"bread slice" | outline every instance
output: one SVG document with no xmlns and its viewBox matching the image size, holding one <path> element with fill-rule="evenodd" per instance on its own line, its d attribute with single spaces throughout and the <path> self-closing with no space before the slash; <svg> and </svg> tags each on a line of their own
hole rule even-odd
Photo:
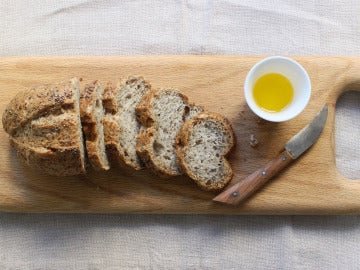
<svg viewBox="0 0 360 270">
<path fill-rule="evenodd" d="M 80 102 L 80 112 L 82 128 L 85 136 L 86 148 L 88 158 L 90 163 L 94 169 L 99 170 L 108 170 L 110 167 L 106 153 L 104 137 L 103 121 L 104 115 L 104 111 L 102 103 L 102 96 L 104 91 L 99 82 L 96 81 L 88 85 L 86 85 L 81 89 Z"/>
<path fill-rule="evenodd" d="M 107 118 L 106 120 L 108 127 L 108 134 L 106 134 L 107 142 L 107 148 L 110 155 L 115 158 L 120 165 L 125 165 L 136 170 L 144 169 L 144 165 L 136 153 L 136 139 L 140 130 L 141 126 L 136 118 L 135 109 L 144 95 L 151 91 L 151 86 L 141 77 L 135 77 L 131 76 L 126 80 L 119 83 L 115 92 L 116 98 L 116 102 L 118 106 L 118 111 L 112 116 Z"/>
<path fill-rule="evenodd" d="M 230 181 L 233 175 L 231 167 L 225 157 L 235 145 L 235 139 L 232 128 L 228 120 L 219 114 L 207 112 L 204 112 L 185 122 L 178 135 L 176 141 L 176 154 L 180 165 L 188 176 L 201 188 L 208 191 L 217 191 L 223 189 Z"/>
<path fill-rule="evenodd" d="M 68 82 L 59 84 L 55 86 L 43 86 L 19 93 L 9 104 L 3 115 L 3 125 L 5 130 L 11 135 L 10 140 L 20 159 L 32 167 L 37 168 L 48 174 L 58 176 L 65 176 L 82 174 L 86 172 L 85 165 L 85 157 L 82 132 L 81 127 L 79 105 L 79 81 L 75 78 Z"/>
<path fill-rule="evenodd" d="M 103 119 L 104 137 L 106 152 L 110 161 L 115 164 L 120 163 L 120 157 L 121 153 L 119 141 L 119 137 L 120 131 L 117 98 L 118 87 L 114 87 L 108 83 L 104 90 L 103 97 L 102 102 L 103 100 L 103 106 L 105 110 L 104 118 Z"/>
<path fill-rule="evenodd" d="M 145 96 L 137 108 L 137 115 L 139 120 L 146 128 L 141 131 L 138 136 L 136 149 L 138 154 L 147 166 L 160 176 L 172 176 L 181 175 L 182 172 L 177 163 L 175 152 L 175 141 L 177 134 L 184 122 L 184 120 L 194 116 L 202 110 L 202 108 L 189 103 L 187 97 L 174 89 L 161 89 L 163 90 L 153 91 Z"/>
<path fill-rule="evenodd" d="M 117 88 L 112 85 L 109 81 L 104 89 L 104 91 L 102 97 L 103 108 L 104 108 L 106 114 L 111 114 L 113 115 L 117 113 L 118 111 L 118 105 L 116 100 L 117 92 Z"/>
</svg>

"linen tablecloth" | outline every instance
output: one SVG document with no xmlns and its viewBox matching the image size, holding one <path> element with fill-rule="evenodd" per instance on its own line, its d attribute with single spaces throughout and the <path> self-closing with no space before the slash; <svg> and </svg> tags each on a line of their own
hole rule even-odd
<svg viewBox="0 0 360 270">
<path fill-rule="evenodd" d="M 268 55 L 360 55 L 360 1 L 314 1 L 237 1 L 233 0 L 209 1 L 101 1 L 97 0 L 43 1 L 2 0 L 0 4 L 0 56 L 61 55 L 203 54 Z M 12 214 L 0 213 L 0 269 L 360 269 L 360 216 L 257 216 L 157 215 Z M 354 181 L 360 178 L 360 108 L 360 93 L 351 92 L 340 98 L 336 118 L 336 157 L 340 172 Z"/>
</svg>

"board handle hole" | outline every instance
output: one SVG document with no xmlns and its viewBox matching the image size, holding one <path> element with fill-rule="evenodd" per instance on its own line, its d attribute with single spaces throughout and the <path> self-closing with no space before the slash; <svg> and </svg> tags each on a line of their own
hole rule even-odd
<svg viewBox="0 0 360 270">
<path fill-rule="evenodd" d="M 336 103 L 335 122 L 335 156 L 337 169 L 346 178 L 354 180 L 360 180 L 360 91 L 355 91 L 349 90 L 340 95 Z"/>
</svg>

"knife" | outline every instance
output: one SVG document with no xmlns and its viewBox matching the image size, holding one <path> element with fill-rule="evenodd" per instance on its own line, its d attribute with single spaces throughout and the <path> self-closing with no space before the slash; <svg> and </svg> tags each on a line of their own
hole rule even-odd
<svg viewBox="0 0 360 270">
<path fill-rule="evenodd" d="M 301 155 L 315 143 L 319 137 L 326 123 L 328 112 L 328 105 L 326 104 L 310 123 L 288 141 L 285 145 L 285 150 L 281 152 L 278 156 L 256 171 L 251 174 L 241 181 L 238 182 L 221 193 L 214 198 L 213 201 L 234 205 L 236 205 L 244 201 L 265 184 L 275 175 Z"/>
</svg>

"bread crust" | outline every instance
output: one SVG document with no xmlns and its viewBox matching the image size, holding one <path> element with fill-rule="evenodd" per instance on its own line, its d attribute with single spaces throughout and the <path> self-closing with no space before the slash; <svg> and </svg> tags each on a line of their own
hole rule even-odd
<svg viewBox="0 0 360 270">
<path fill-rule="evenodd" d="M 30 121 L 57 111 L 64 107 L 70 106 L 74 104 L 74 97 L 73 84 L 79 82 L 75 79 L 55 85 L 49 85 L 41 86 L 24 91 L 19 92 L 10 102 L 3 113 L 2 122 L 4 129 L 9 135 L 14 135 L 16 131 Z"/>
<path fill-rule="evenodd" d="M 116 96 L 117 88 L 115 87 L 113 87 L 112 83 L 108 82 L 104 90 L 102 97 L 103 108 L 104 108 L 106 114 L 111 114 L 113 115 L 117 113 L 118 111 L 118 105 L 116 101 Z"/>
<path fill-rule="evenodd" d="M 35 88 L 18 93 L 15 98 L 11 100 L 6 110 L 3 115 L 3 124 L 4 128 L 10 135 L 10 143 L 15 149 L 20 159 L 31 166 L 40 169 L 47 174 L 58 176 L 66 176 L 86 173 L 85 162 L 85 158 L 79 111 L 79 82 L 75 77 L 67 82 L 58 84 L 54 86 L 47 86 Z"/>
<path fill-rule="evenodd" d="M 143 92 L 140 100 L 135 106 L 135 108 L 131 106 L 131 110 L 135 110 L 131 114 L 136 123 L 136 127 L 131 127 L 131 129 L 135 129 L 137 135 L 131 139 L 134 141 L 134 149 L 132 153 L 127 153 L 127 150 L 125 149 L 125 145 L 120 145 L 120 141 L 115 145 L 109 145 L 108 147 L 109 151 L 113 157 L 121 167 L 125 166 L 131 168 L 135 170 L 141 170 L 145 168 L 144 164 L 141 159 L 138 155 L 136 151 L 136 141 L 139 133 L 141 129 L 141 125 L 137 121 L 137 116 L 136 109 L 141 101 L 148 93 L 152 92 L 151 85 L 142 77 L 138 77 L 130 76 L 128 79 L 119 83 L 117 93 L 117 101 L 119 105 L 118 116 L 119 114 L 119 124 L 120 136 L 125 136 L 125 131 L 126 129 L 125 124 L 122 120 L 125 114 L 125 110 L 130 109 L 125 107 L 125 104 L 127 97 L 126 93 L 131 95 L 135 95 L 139 94 L 139 89 L 143 88 Z M 135 161 L 130 157 L 135 154 Z M 125 92 L 131 89 L 131 92 Z"/>
<path fill-rule="evenodd" d="M 17 155 L 20 160 L 29 166 L 37 169 L 47 174 L 55 176 L 70 176 L 82 174 L 86 173 L 85 165 L 83 162 L 79 162 L 79 160 L 83 159 L 81 151 L 77 148 L 68 147 L 60 148 L 55 148 L 51 149 L 39 147 L 35 148 L 20 142 L 14 138 L 10 138 L 10 143 L 12 147 L 16 150 Z"/>
<path fill-rule="evenodd" d="M 140 132 L 137 139 L 136 151 L 138 156 L 139 156 L 143 163 L 144 163 L 145 167 L 150 169 L 157 175 L 161 177 L 166 178 L 173 176 L 179 175 L 179 174 L 172 171 L 163 166 L 160 165 L 155 162 L 156 158 L 155 159 L 154 151 L 152 146 L 154 141 L 154 135 L 156 132 L 155 128 L 151 127 L 150 128 L 142 130 Z"/>
<path fill-rule="evenodd" d="M 154 145 L 156 139 L 158 135 L 157 133 L 158 124 L 155 116 L 153 112 L 153 106 L 152 101 L 160 95 L 165 91 L 176 92 L 185 104 L 190 108 L 195 105 L 189 103 L 187 96 L 178 91 L 174 89 L 161 89 L 159 90 L 154 90 L 147 94 L 143 98 L 139 104 L 136 109 L 136 113 L 138 121 L 145 127 L 139 134 L 137 140 L 136 151 L 138 155 L 144 163 L 146 167 L 152 170 L 156 174 L 161 177 L 168 177 L 181 175 L 183 173 L 180 167 L 178 167 L 178 170 L 174 170 L 168 167 L 164 164 L 159 161 L 155 154 Z M 185 109 L 182 116 L 183 121 L 185 120 L 187 111 Z M 174 143 L 173 147 L 175 147 L 175 139 Z M 203 109 L 199 106 L 200 110 Z"/>
<path fill-rule="evenodd" d="M 120 153 L 119 144 L 117 140 L 116 139 L 118 135 L 119 130 L 119 126 L 118 121 L 117 121 L 115 116 L 113 115 L 106 114 L 104 117 L 103 121 L 104 129 L 104 136 L 106 151 L 107 154 L 110 162 L 115 165 L 120 163 Z"/>
<path fill-rule="evenodd" d="M 117 95 L 118 87 L 113 87 L 112 83 L 108 83 L 104 90 L 102 99 L 103 105 L 105 112 L 103 120 L 104 138 L 106 150 L 109 160 L 111 164 L 117 165 L 121 163 L 120 156 L 120 151 L 118 139 L 120 127 L 118 117 L 118 109 L 117 98 L 116 100 Z"/>
<path fill-rule="evenodd" d="M 236 140 L 234 134 L 233 129 L 228 119 L 221 115 L 217 113 L 211 112 L 201 112 L 196 116 L 192 119 L 186 121 L 178 134 L 176 140 L 176 146 L 175 151 L 178 161 L 178 163 L 181 167 L 186 175 L 187 175 L 203 190 L 216 192 L 222 190 L 231 180 L 233 176 L 233 172 L 230 164 L 226 158 L 231 151 L 236 145 Z M 227 146 L 222 155 L 223 163 L 225 168 L 226 174 L 224 178 L 213 182 L 209 181 L 206 182 L 197 175 L 190 169 L 188 164 L 185 159 L 185 154 L 189 147 L 190 136 L 193 129 L 198 123 L 203 121 L 212 121 L 223 127 L 224 131 L 230 138 L 230 142 Z"/>
<path fill-rule="evenodd" d="M 86 149 L 87 153 L 88 159 L 93 168 L 97 170 L 109 170 L 110 166 L 106 154 L 103 154 L 106 152 L 104 140 L 103 123 L 103 118 L 104 114 L 102 104 L 102 100 L 103 90 L 99 82 L 95 81 L 92 84 L 86 85 L 81 89 L 80 102 L 80 112 L 82 128 L 85 136 Z M 101 120 L 97 119 L 98 115 L 99 112 Z M 99 109 L 98 112 L 95 110 Z"/>
</svg>

